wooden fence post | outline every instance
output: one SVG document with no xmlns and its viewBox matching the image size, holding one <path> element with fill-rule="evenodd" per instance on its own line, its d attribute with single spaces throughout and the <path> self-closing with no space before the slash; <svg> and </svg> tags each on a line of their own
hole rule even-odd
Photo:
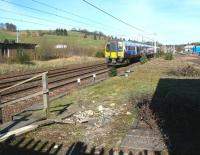
<svg viewBox="0 0 200 155">
<path fill-rule="evenodd" d="M 42 82 L 43 96 L 44 107 L 46 114 L 46 118 L 48 118 L 49 114 L 49 98 L 48 94 L 49 96 L 48 84 L 48 80 L 47 73 L 43 73 L 42 76 Z"/>
</svg>

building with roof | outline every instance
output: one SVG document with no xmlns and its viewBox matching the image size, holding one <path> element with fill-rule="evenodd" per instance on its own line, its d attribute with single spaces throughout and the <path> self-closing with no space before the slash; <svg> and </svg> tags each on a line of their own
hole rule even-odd
<svg viewBox="0 0 200 155">
<path fill-rule="evenodd" d="M 5 60 L 3 59 L 12 58 L 10 59 L 14 58 L 12 59 L 16 58 L 17 54 L 17 49 L 23 49 L 24 52 L 26 52 L 26 54 L 33 55 L 35 48 L 37 44 L 23 43 L 0 43 L 0 61 Z"/>
</svg>

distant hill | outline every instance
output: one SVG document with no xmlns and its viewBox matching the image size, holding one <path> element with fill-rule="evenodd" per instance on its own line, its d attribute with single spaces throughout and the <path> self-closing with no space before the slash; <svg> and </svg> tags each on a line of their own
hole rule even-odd
<svg viewBox="0 0 200 155">
<path fill-rule="evenodd" d="M 72 52 L 78 52 L 82 51 L 87 52 L 88 50 L 90 54 L 87 55 L 91 55 L 91 54 L 93 50 L 94 54 L 98 51 L 102 51 L 104 48 L 107 41 L 107 37 L 102 34 L 101 35 L 97 34 L 93 34 L 85 32 L 72 31 L 68 31 L 66 36 L 64 36 L 53 34 L 51 32 L 43 30 L 25 30 L 19 32 L 19 41 L 25 43 L 34 43 L 38 44 L 41 48 L 41 50 L 51 50 L 58 44 L 65 44 L 69 47 Z M 0 42 L 4 42 L 5 39 L 8 39 L 10 41 L 15 40 L 16 42 L 16 32 L 12 32 L 5 30 L 0 30 Z"/>
</svg>

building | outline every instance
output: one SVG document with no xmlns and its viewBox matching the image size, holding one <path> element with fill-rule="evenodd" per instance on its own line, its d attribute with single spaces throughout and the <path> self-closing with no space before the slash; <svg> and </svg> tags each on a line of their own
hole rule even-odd
<svg viewBox="0 0 200 155">
<path fill-rule="evenodd" d="M 193 49 L 193 53 L 195 53 L 199 55 L 200 55 L 200 46 L 194 46 Z"/>
<path fill-rule="evenodd" d="M 25 53 L 26 52 L 27 54 L 31 53 L 29 54 L 32 55 L 34 50 L 35 50 L 36 44 L 22 43 L 0 43 L 0 60 L 3 60 L 7 58 L 16 58 L 17 54 L 17 49 L 23 49 Z"/>
<path fill-rule="evenodd" d="M 65 44 L 58 44 L 54 47 L 57 49 L 66 49 L 67 47 L 67 45 Z"/>
<path fill-rule="evenodd" d="M 187 45 L 184 47 L 184 51 L 187 52 L 191 52 L 192 54 L 194 46 L 195 45 Z"/>
</svg>

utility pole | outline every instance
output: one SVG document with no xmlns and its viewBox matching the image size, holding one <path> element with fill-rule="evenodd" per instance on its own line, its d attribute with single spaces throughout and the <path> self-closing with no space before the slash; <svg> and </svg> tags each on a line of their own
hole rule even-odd
<svg viewBox="0 0 200 155">
<path fill-rule="evenodd" d="M 16 34 L 17 32 L 17 44 L 19 41 L 19 30 L 17 30 Z"/>
<path fill-rule="evenodd" d="M 154 53 L 157 53 L 157 43 L 155 39 L 154 42 Z"/>
</svg>

